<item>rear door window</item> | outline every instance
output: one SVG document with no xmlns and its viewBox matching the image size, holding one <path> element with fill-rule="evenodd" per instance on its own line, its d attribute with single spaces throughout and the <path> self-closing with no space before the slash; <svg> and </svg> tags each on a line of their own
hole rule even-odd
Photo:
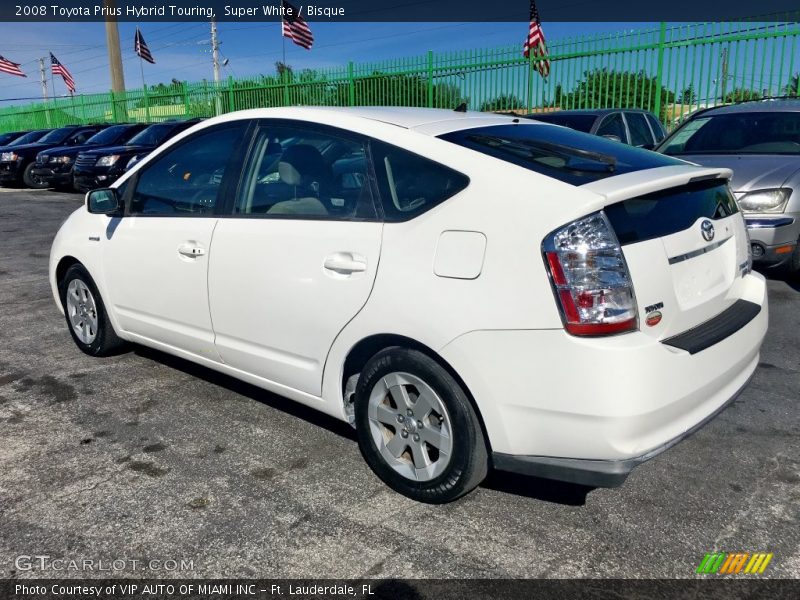
<svg viewBox="0 0 800 600">
<path fill-rule="evenodd" d="M 370 144 L 372 157 L 379 187 L 384 216 L 386 222 L 400 222 L 409 220 L 427 211 L 450 198 L 467 187 L 469 179 L 466 175 L 427 158 L 373 139 Z"/>
<path fill-rule="evenodd" d="M 601 136 L 614 136 L 622 142 L 627 143 L 628 139 L 626 134 L 625 127 L 621 113 L 617 112 L 605 116 L 599 126 L 596 132 L 596 135 Z"/>
<path fill-rule="evenodd" d="M 637 147 L 648 146 L 652 146 L 653 142 L 652 134 L 643 113 L 631 112 L 625 114 L 630 135 L 630 144 Z"/>
</svg>

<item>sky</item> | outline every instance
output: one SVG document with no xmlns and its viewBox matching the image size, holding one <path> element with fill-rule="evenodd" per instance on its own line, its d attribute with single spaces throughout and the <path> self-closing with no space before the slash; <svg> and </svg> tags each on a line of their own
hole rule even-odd
<svg viewBox="0 0 800 600">
<path fill-rule="evenodd" d="M 349 61 L 366 62 L 421 55 L 429 50 L 444 51 L 523 44 L 528 23 L 310 23 L 316 42 L 310 52 L 285 40 L 286 62 L 296 70 L 342 66 Z M 77 84 L 77 93 L 102 93 L 111 89 L 105 42 L 105 26 L 100 23 L 0 23 L 0 56 L 21 64 L 27 79 L 0 74 L 0 105 L 25 104 L 42 97 L 37 60 L 51 52 L 70 70 Z M 209 23 L 163 23 L 140 24 L 144 37 L 156 61 L 155 65 L 143 64 L 146 84 L 168 83 L 173 79 L 196 81 L 213 78 Z M 222 71 L 223 78 L 275 73 L 274 63 L 282 59 L 283 39 L 280 34 L 280 22 L 252 23 L 223 22 L 218 24 L 221 55 L 231 61 Z M 543 23 L 545 33 L 550 40 L 585 34 L 636 29 L 655 25 L 650 23 Z M 142 80 L 139 60 L 132 50 L 136 23 L 119 23 L 126 88 L 141 88 Z M 59 77 L 55 79 L 56 96 L 67 92 Z M 52 89 L 48 63 L 48 94 Z"/>
</svg>

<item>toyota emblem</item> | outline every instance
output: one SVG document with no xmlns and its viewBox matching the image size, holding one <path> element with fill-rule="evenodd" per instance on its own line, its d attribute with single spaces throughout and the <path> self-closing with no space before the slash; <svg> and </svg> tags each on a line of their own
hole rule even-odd
<svg viewBox="0 0 800 600">
<path fill-rule="evenodd" d="M 701 233 L 704 240 L 709 242 L 713 240 L 715 235 L 715 229 L 713 223 L 709 220 L 705 219 L 701 224 Z"/>
</svg>

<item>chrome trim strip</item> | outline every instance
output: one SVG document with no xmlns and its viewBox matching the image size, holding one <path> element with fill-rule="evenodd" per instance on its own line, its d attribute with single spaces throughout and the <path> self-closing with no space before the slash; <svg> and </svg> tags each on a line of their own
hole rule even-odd
<svg viewBox="0 0 800 600">
<path fill-rule="evenodd" d="M 728 238 L 712 243 L 707 246 L 694 251 L 672 257 L 668 259 L 670 265 L 685 261 L 707 253 L 717 248 L 729 240 L 733 238 L 733 236 L 729 236 Z"/>
<path fill-rule="evenodd" d="M 794 222 L 794 218 L 788 217 L 782 217 L 778 218 L 769 218 L 745 219 L 745 224 L 748 229 L 775 228 L 793 224 Z"/>
</svg>

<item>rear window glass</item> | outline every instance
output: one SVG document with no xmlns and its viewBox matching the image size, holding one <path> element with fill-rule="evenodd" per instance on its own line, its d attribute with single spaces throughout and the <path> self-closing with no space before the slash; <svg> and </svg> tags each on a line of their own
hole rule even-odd
<svg viewBox="0 0 800 600">
<path fill-rule="evenodd" d="M 738 212 L 738 208 L 727 183 L 716 179 L 709 179 L 623 201 L 609 206 L 604 209 L 612 225 L 621 244 L 628 244 L 666 236 L 687 229 L 700 218 L 706 218 L 714 220 L 724 218 Z"/>
<path fill-rule="evenodd" d="M 390 222 L 407 221 L 438 205 L 467 187 L 469 179 L 466 175 L 431 160 L 373 139 L 370 146 L 379 186 L 385 221 Z"/>
<path fill-rule="evenodd" d="M 443 139 L 502 160 L 512 163 L 573 185 L 582 185 L 608 177 L 635 171 L 665 166 L 686 164 L 679 160 L 585 133 L 544 124 L 510 124 L 462 130 L 439 136 Z"/>
<path fill-rule="evenodd" d="M 559 125 L 587 133 L 591 131 L 593 125 L 596 119 L 596 115 L 587 115 L 563 114 L 553 113 L 551 114 L 530 115 L 529 118 L 539 121 L 552 124 Z"/>
</svg>

